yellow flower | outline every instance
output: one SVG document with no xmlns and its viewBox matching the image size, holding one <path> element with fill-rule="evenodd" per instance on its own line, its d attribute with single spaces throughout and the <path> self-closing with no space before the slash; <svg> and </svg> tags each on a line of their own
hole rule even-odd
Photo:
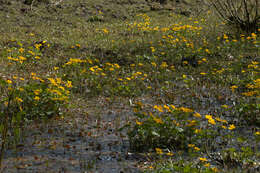
<svg viewBox="0 0 260 173">
<path fill-rule="evenodd" d="M 35 95 L 34 100 L 38 101 L 39 99 L 40 101 L 40 97 L 36 96 Z"/>
<path fill-rule="evenodd" d="M 19 56 L 19 59 L 23 61 L 24 61 L 28 58 L 22 57 L 24 56 Z"/>
<path fill-rule="evenodd" d="M 195 132 L 193 132 L 197 134 L 201 132 L 201 130 L 199 129 L 195 129 Z"/>
<path fill-rule="evenodd" d="M 61 78 L 56 78 L 56 80 L 57 84 L 61 84 Z"/>
<path fill-rule="evenodd" d="M 199 158 L 199 160 L 203 162 L 207 162 L 208 161 L 207 158 Z"/>
<path fill-rule="evenodd" d="M 257 91 L 249 91 L 251 92 L 246 92 L 242 93 L 242 95 L 247 96 L 249 97 L 254 95 L 257 94 Z"/>
<path fill-rule="evenodd" d="M 225 126 L 224 126 L 220 126 L 224 129 L 228 128 Z"/>
<path fill-rule="evenodd" d="M 24 52 L 24 48 L 20 48 L 19 51 L 21 53 L 23 53 Z"/>
<path fill-rule="evenodd" d="M 8 106 L 9 102 L 5 101 L 4 104 L 6 107 Z"/>
<path fill-rule="evenodd" d="M 228 37 L 225 33 L 223 36 L 224 39 L 228 39 Z"/>
<path fill-rule="evenodd" d="M 91 66 L 90 71 L 95 72 L 95 70 L 93 66 L 92 68 Z"/>
<path fill-rule="evenodd" d="M 158 148 L 155 148 L 157 154 L 163 154 L 163 153 L 162 149 Z"/>
<path fill-rule="evenodd" d="M 50 84 L 57 85 L 56 81 L 54 80 L 56 79 L 50 78 L 47 79 L 52 83 Z"/>
<path fill-rule="evenodd" d="M 72 82 L 71 81 L 67 81 L 66 86 L 67 88 L 71 88 L 72 86 Z"/>
<path fill-rule="evenodd" d="M 10 80 L 5 81 L 9 84 L 12 84 L 12 81 Z"/>
<path fill-rule="evenodd" d="M 235 92 L 233 91 L 239 87 L 235 85 L 234 85 L 230 87 L 232 91 L 233 92 Z"/>
<path fill-rule="evenodd" d="M 163 121 L 159 118 L 153 117 L 153 119 L 156 123 L 161 124 L 163 124 Z"/>
<path fill-rule="evenodd" d="M 203 165 L 206 167 L 209 167 L 210 165 L 210 163 L 208 163 Z"/>
<path fill-rule="evenodd" d="M 168 66 L 166 62 L 161 62 L 163 63 L 159 66 L 162 68 L 167 68 Z"/>
<path fill-rule="evenodd" d="M 63 86 L 59 86 L 57 87 L 63 91 L 65 91 L 65 88 Z"/>
<path fill-rule="evenodd" d="M 227 128 L 230 130 L 232 130 L 236 128 L 234 124 L 232 124 Z"/>
<path fill-rule="evenodd" d="M 171 152 L 167 152 L 169 153 L 166 153 L 166 155 L 171 156 L 175 155 Z"/>
<path fill-rule="evenodd" d="M 194 117 L 201 118 L 201 115 L 198 113 L 196 111 L 193 115 Z"/>
<path fill-rule="evenodd" d="M 197 151 L 200 151 L 200 148 L 196 147 L 193 148 Z"/>
<path fill-rule="evenodd" d="M 118 64 L 114 64 L 115 67 L 119 69 L 120 67 Z"/>
<path fill-rule="evenodd" d="M 39 94 L 41 91 L 41 89 L 36 89 L 38 90 L 34 90 L 34 94 L 36 95 L 40 95 Z"/>
<path fill-rule="evenodd" d="M 257 35 L 255 33 L 251 33 L 252 38 L 255 39 L 256 39 Z"/>
<path fill-rule="evenodd" d="M 24 101 L 20 98 L 18 96 L 17 98 L 16 96 L 16 100 L 21 103 L 22 102 Z"/>
<path fill-rule="evenodd" d="M 207 59 L 206 58 L 202 58 L 202 61 L 207 62 Z"/>
<path fill-rule="evenodd" d="M 154 108 L 155 109 L 156 109 L 160 112 L 164 112 L 162 106 L 158 105 L 160 106 L 155 105 Z"/>
<path fill-rule="evenodd" d="M 150 47 L 152 52 L 155 52 L 156 49 L 154 47 Z"/>
<path fill-rule="evenodd" d="M 104 31 L 103 32 L 106 34 L 110 33 L 109 32 L 106 28 L 102 30 Z"/>
<path fill-rule="evenodd" d="M 188 144 L 188 147 L 192 148 L 196 146 L 193 144 Z"/>
<path fill-rule="evenodd" d="M 170 105 L 173 110 L 177 108 L 173 105 Z"/>
<path fill-rule="evenodd" d="M 156 67 L 158 65 L 154 62 L 151 62 L 152 66 Z"/>
<path fill-rule="evenodd" d="M 258 132 L 255 132 L 255 135 L 260 135 L 260 131 L 256 131 Z"/>
<path fill-rule="evenodd" d="M 210 119 L 212 119 L 212 115 L 205 115 L 205 118 L 209 120 Z"/>
<path fill-rule="evenodd" d="M 54 67 L 54 70 L 58 70 L 60 68 L 58 67 Z"/>
<path fill-rule="evenodd" d="M 19 88 L 19 91 L 24 91 L 24 89 L 23 88 Z"/>
<path fill-rule="evenodd" d="M 222 108 L 228 109 L 229 108 L 228 105 L 221 105 Z"/>
<path fill-rule="evenodd" d="M 208 73 L 203 72 L 199 73 L 202 75 L 206 75 Z"/>
<path fill-rule="evenodd" d="M 138 121 L 137 119 L 136 122 L 137 125 L 142 125 L 143 123 Z"/>
<path fill-rule="evenodd" d="M 217 117 L 215 119 L 220 122 L 224 123 L 228 123 L 227 120 L 221 119 Z"/>
<path fill-rule="evenodd" d="M 193 121 L 188 120 L 189 124 L 186 125 L 190 127 L 191 126 L 192 126 L 196 125 L 197 121 L 195 120 L 191 120 Z"/>
<path fill-rule="evenodd" d="M 164 105 L 164 108 L 168 110 L 169 111 L 170 111 L 170 107 L 166 105 Z"/>
<path fill-rule="evenodd" d="M 181 107 L 178 109 L 184 112 L 193 112 L 193 110 L 188 108 L 182 107 Z"/>
<path fill-rule="evenodd" d="M 208 119 L 208 123 L 209 123 L 213 125 L 217 124 L 216 123 L 214 119 Z"/>
<path fill-rule="evenodd" d="M 210 54 L 210 53 L 209 49 L 205 49 L 205 52 L 209 54 Z"/>
</svg>

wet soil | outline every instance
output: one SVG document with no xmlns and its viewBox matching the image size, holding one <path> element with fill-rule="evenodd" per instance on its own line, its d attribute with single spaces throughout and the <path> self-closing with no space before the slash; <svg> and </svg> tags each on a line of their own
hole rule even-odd
<svg viewBox="0 0 260 173">
<path fill-rule="evenodd" d="M 49 172 L 47 173 L 56 172 L 91 172 L 114 173 L 124 173 L 141 172 L 137 165 L 143 160 L 129 153 L 129 144 L 126 137 L 126 132 L 118 131 L 121 125 L 125 124 L 130 114 L 126 107 L 127 106 L 122 107 L 122 103 L 117 103 L 105 108 L 105 101 L 101 99 L 95 99 L 98 100 L 94 103 L 89 104 L 79 98 L 77 104 L 81 102 L 80 106 L 72 109 L 71 115 L 65 116 L 62 118 L 55 118 L 44 123 L 34 123 L 26 128 L 23 133 L 23 140 L 21 144 L 16 146 L 16 150 L 11 148 L 6 151 L 3 163 L 2 172 L 6 173 L 19 172 L 34 173 Z"/>
</svg>

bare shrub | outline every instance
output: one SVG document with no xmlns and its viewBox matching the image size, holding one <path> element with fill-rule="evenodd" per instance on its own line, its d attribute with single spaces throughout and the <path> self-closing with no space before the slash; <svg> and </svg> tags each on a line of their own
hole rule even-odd
<svg viewBox="0 0 260 173">
<path fill-rule="evenodd" d="M 259 14 L 260 8 L 258 0 L 209 0 L 210 2 L 214 7 L 221 18 L 230 24 L 248 33 L 257 31 L 257 29 L 259 26 L 260 16 Z"/>
</svg>

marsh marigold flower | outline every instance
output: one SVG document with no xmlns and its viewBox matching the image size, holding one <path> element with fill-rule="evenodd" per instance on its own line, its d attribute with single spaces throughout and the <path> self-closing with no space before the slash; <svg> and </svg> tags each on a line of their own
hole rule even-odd
<svg viewBox="0 0 260 173">
<path fill-rule="evenodd" d="M 158 148 L 155 148 L 157 154 L 163 154 L 163 153 L 162 149 Z"/>
<path fill-rule="evenodd" d="M 196 112 L 193 114 L 194 117 L 201 118 L 201 114 L 200 114 Z"/>
<path fill-rule="evenodd" d="M 208 123 L 209 123 L 213 125 L 217 124 L 216 123 L 214 119 L 208 119 Z"/>
<path fill-rule="evenodd" d="M 162 68 L 167 68 L 168 66 L 166 62 L 161 62 L 163 63 L 159 66 Z"/>
<path fill-rule="evenodd" d="M 137 119 L 136 122 L 137 125 L 142 125 L 143 123 L 138 121 Z"/>
<path fill-rule="evenodd" d="M 205 118 L 209 120 L 210 119 L 212 119 L 212 115 L 205 115 Z"/>
<path fill-rule="evenodd" d="M 155 105 L 154 108 L 155 109 L 156 109 L 160 112 L 164 112 L 162 106 L 160 104 L 159 106 Z"/>
<path fill-rule="evenodd" d="M 232 124 L 227 128 L 230 130 L 232 130 L 236 128 L 234 124 Z"/>
<path fill-rule="evenodd" d="M 193 110 L 188 108 L 182 107 L 181 107 L 178 109 L 184 112 L 193 112 Z"/>
<path fill-rule="evenodd" d="M 196 147 L 193 148 L 195 149 L 193 150 L 200 151 L 200 148 Z"/>
<path fill-rule="evenodd" d="M 229 108 L 228 105 L 221 105 L 222 108 L 228 109 Z"/>
<path fill-rule="evenodd" d="M 38 101 L 39 99 L 40 101 L 40 97 L 36 96 L 35 95 L 34 100 Z"/>
<path fill-rule="evenodd" d="M 206 167 L 209 167 L 210 165 L 210 163 L 208 163 L 203 165 Z"/>
<path fill-rule="evenodd" d="M 72 86 L 72 82 L 71 81 L 67 81 L 66 86 L 66 87 L 71 88 Z"/>
<path fill-rule="evenodd" d="M 188 144 L 188 147 L 192 148 L 196 146 L 193 144 Z"/>
<path fill-rule="evenodd" d="M 166 105 L 162 106 L 167 110 L 170 111 L 170 107 Z"/>
<path fill-rule="evenodd" d="M 238 86 L 234 85 L 230 87 L 233 93 L 235 90 L 236 88 L 237 90 Z"/>
<path fill-rule="evenodd" d="M 22 102 L 24 101 L 20 98 L 18 96 L 17 98 L 16 96 L 16 100 L 21 103 Z"/>
<path fill-rule="evenodd" d="M 172 156 L 175 155 L 171 152 L 169 152 L 165 154 L 168 156 Z"/>
<path fill-rule="evenodd" d="M 207 162 L 208 161 L 207 158 L 199 158 L 199 160 L 203 162 Z"/>
<path fill-rule="evenodd" d="M 156 123 L 161 124 L 163 124 L 163 121 L 159 118 L 153 117 L 153 119 Z"/>
<path fill-rule="evenodd" d="M 194 133 L 197 134 L 201 132 L 201 130 L 199 129 L 195 129 Z"/>
<path fill-rule="evenodd" d="M 10 80 L 5 81 L 9 84 L 12 84 L 12 81 Z"/>
</svg>

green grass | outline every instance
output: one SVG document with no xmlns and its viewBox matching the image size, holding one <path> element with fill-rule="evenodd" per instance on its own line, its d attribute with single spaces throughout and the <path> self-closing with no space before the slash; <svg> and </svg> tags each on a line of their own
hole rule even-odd
<svg viewBox="0 0 260 173">
<path fill-rule="evenodd" d="M 115 126 L 116 133 L 127 135 L 130 144 L 129 151 L 144 154 L 149 160 L 148 166 L 141 166 L 140 170 L 151 172 L 213 172 L 217 170 L 221 172 L 259 170 L 259 92 L 259 32 L 247 34 L 237 32 L 219 20 L 212 9 L 205 8 L 200 14 L 196 12 L 197 7 L 169 2 L 164 7 L 154 2 L 117 0 L 119 1 L 97 1 L 65 0 L 55 5 L 51 3 L 38 3 L 28 6 L 19 1 L 4 4 L 4 10 L 0 11 L 1 25 L 0 51 L 1 109 L 1 142 L 19 143 L 22 131 L 36 122 L 46 119 L 44 125 L 48 126 L 48 119 L 54 118 L 72 120 L 74 116 L 81 116 L 81 112 L 92 112 L 91 116 L 99 122 L 100 118 L 106 120 L 101 113 L 107 110 L 127 110 L 127 115 L 117 118 Z M 189 17 L 179 14 L 181 10 L 192 11 Z M 105 100 L 105 106 L 98 105 L 96 98 Z M 116 103 L 121 103 L 119 108 L 112 107 Z M 94 106 L 85 106 L 81 103 Z M 7 131 L 11 127 L 15 129 Z"/>
</svg>

